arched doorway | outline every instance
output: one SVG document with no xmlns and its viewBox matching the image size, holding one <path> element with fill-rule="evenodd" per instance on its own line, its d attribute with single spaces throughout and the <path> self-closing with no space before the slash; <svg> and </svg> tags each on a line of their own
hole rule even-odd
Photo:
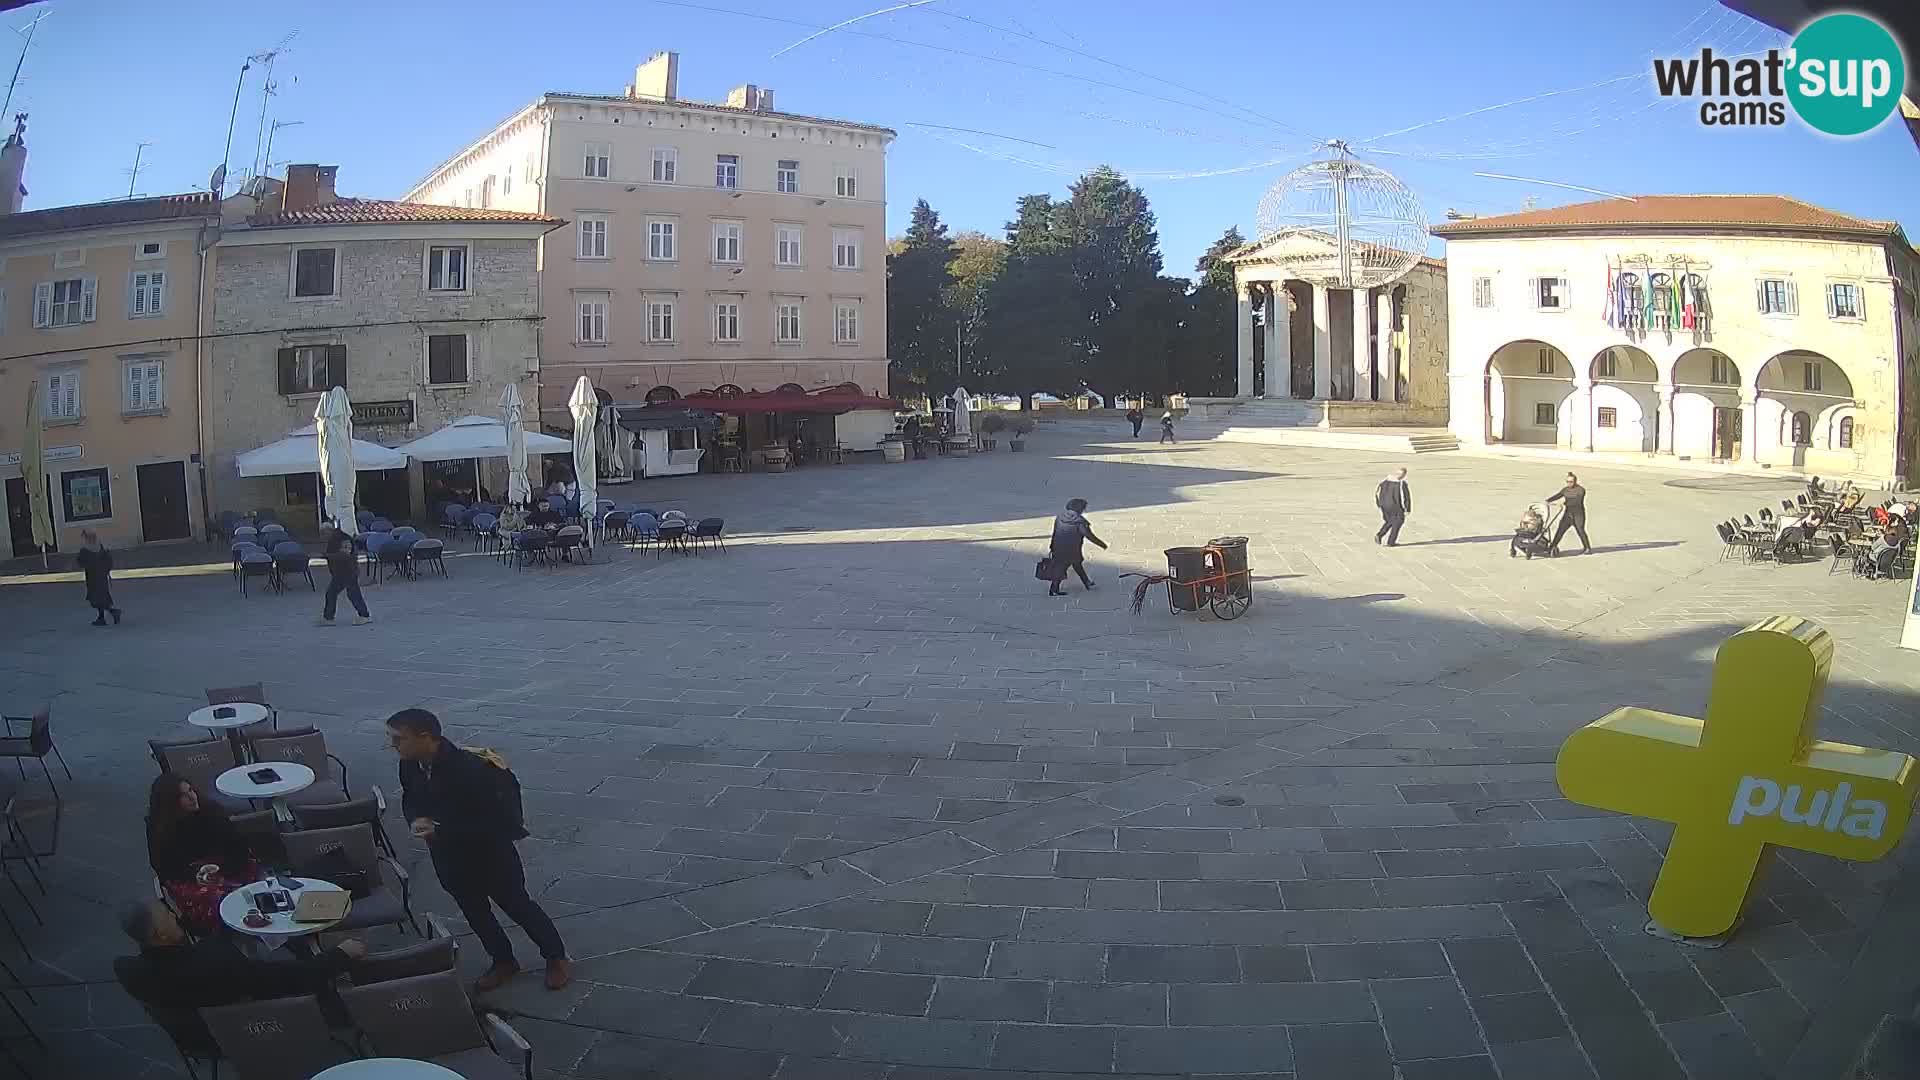
<svg viewBox="0 0 1920 1080">
<path fill-rule="evenodd" d="M 677 400 L 680 396 L 679 392 L 671 386 L 660 385 L 653 388 L 647 392 L 644 399 L 645 403 L 650 404 L 667 401 Z"/>
<path fill-rule="evenodd" d="M 1592 449 L 1601 452 L 1655 452 L 1659 446 L 1658 371 L 1651 357 L 1641 349 L 1627 344 L 1601 350 L 1590 362 L 1591 394 L 1591 416 L 1586 419 L 1592 434 Z"/>
<path fill-rule="evenodd" d="M 1826 471 L 1845 472 L 1858 469 L 1857 445 L 1859 438 L 1854 386 L 1842 367 L 1829 356 L 1806 350 L 1789 350 L 1767 360 L 1758 373 L 1755 410 L 1755 460 L 1760 463 L 1804 469 L 1817 473 Z"/>
<path fill-rule="evenodd" d="M 1537 340 L 1520 340 L 1501 346 L 1489 359 L 1485 384 L 1487 428 L 1486 442 L 1540 445 L 1569 445 L 1571 421 L 1566 406 L 1573 394 L 1574 369 L 1565 354 L 1553 346 Z"/>
<path fill-rule="evenodd" d="M 1672 431 L 1670 443 L 1675 456 L 1723 461 L 1739 461 L 1744 444 L 1751 434 L 1744 431 L 1740 402 L 1741 371 L 1732 359 L 1715 348 L 1695 348 L 1680 354 L 1672 374 Z"/>
</svg>

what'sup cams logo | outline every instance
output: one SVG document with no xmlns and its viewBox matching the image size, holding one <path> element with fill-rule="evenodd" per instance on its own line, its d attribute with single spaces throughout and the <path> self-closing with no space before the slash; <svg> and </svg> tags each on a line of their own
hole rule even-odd
<svg viewBox="0 0 1920 1080">
<path fill-rule="evenodd" d="M 1700 123 L 1714 127 L 1784 126 L 1789 108 L 1813 129 L 1834 136 L 1855 136 L 1872 130 L 1894 112 L 1906 84 L 1905 60 L 1898 40 L 1876 20 L 1854 13 L 1835 13 L 1814 20 L 1801 29 L 1785 51 L 1770 49 L 1764 55 L 1733 58 L 1717 56 L 1707 47 L 1696 57 L 1653 60 L 1653 75 L 1660 96 L 1698 98 Z"/>
</svg>

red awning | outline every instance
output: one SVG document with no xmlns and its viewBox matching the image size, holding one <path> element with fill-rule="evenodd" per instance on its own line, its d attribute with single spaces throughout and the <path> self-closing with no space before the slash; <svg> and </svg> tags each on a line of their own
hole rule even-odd
<svg viewBox="0 0 1920 1080">
<path fill-rule="evenodd" d="M 712 412 L 744 414 L 781 412 L 834 414 L 863 409 L 898 410 L 899 404 L 894 399 L 845 393 L 829 393 L 813 394 L 775 391 L 727 396 L 698 394 L 689 397 L 648 403 L 648 408 L 705 410 Z"/>
</svg>

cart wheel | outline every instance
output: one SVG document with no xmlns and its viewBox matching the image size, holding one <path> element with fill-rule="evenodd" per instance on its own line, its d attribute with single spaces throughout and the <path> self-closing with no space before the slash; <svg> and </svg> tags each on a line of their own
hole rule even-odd
<svg viewBox="0 0 1920 1080">
<path fill-rule="evenodd" d="M 1235 595 L 1228 593 L 1217 593 L 1210 603 L 1214 614 L 1221 619 L 1226 620 L 1236 619 L 1245 613 L 1251 606 L 1251 595 Z"/>
</svg>

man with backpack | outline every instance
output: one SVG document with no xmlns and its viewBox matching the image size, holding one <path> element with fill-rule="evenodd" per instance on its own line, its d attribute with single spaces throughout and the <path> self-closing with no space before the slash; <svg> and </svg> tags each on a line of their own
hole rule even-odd
<svg viewBox="0 0 1920 1080">
<path fill-rule="evenodd" d="M 414 836 L 427 842 L 437 876 L 492 959 L 492 966 L 474 985 L 479 993 L 494 990 L 520 971 L 511 943 L 492 911 L 496 905 L 529 935 L 546 960 L 545 982 L 548 990 L 559 990 L 570 983 L 570 963 L 555 924 L 527 891 L 524 867 L 513 844 L 526 836 L 518 781 L 497 754 L 458 747 L 444 737 L 439 719 L 430 711 L 410 707 L 393 714 L 386 723 L 390 742 L 398 755 L 403 812 Z"/>
</svg>

